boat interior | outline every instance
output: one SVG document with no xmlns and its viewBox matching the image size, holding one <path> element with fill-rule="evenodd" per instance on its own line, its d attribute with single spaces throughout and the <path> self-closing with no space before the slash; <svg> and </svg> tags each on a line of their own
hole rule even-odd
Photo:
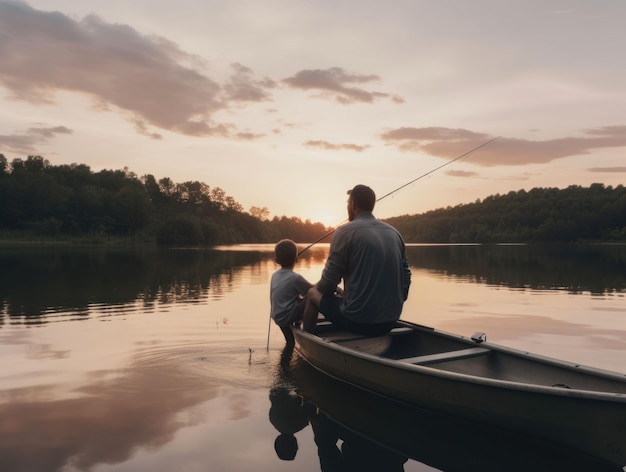
<svg viewBox="0 0 626 472">
<path fill-rule="evenodd" d="M 382 358 L 439 370 L 498 380 L 565 389 L 574 389 L 610 393 L 626 394 L 626 375 L 604 371 L 571 363 L 563 362 L 501 347 L 491 346 L 484 341 L 485 337 L 482 333 L 477 333 L 476 339 L 439 332 L 432 328 L 415 325 L 401 321 L 388 334 L 381 336 L 366 336 L 339 330 L 328 321 L 320 320 L 316 329 L 316 335 L 327 341 L 353 350 Z"/>
</svg>

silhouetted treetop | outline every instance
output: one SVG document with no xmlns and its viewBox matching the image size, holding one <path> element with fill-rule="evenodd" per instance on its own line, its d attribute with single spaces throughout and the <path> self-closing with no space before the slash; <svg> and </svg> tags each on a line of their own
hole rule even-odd
<svg viewBox="0 0 626 472">
<path fill-rule="evenodd" d="M 97 239 L 113 236 L 170 245 L 205 245 L 239 243 L 270 243 L 287 237 L 303 243 L 317 240 L 331 230 L 322 224 L 287 216 L 269 218 L 269 209 L 252 206 L 246 213 L 240 203 L 222 189 L 198 181 L 174 182 L 168 177 L 158 178 L 149 174 L 140 178 L 128 169 L 92 171 L 86 164 L 53 165 L 41 156 L 30 156 L 26 159 L 15 158 L 11 162 L 0 153 L 0 230 L 4 234 L 14 234 L 63 239 L 69 237 Z M 546 188 L 512 191 L 504 195 L 497 194 L 475 202 L 431 211 L 417 215 L 404 215 L 385 220 L 400 230 L 407 242 L 424 243 L 513 243 L 603 241 L 626 241 L 626 189 L 621 185 L 613 187 L 597 183 L 588 187 L 570 186 L 564 189 Z"/>
<path fill-rule="evenodd" d="M 92 171 L 88 165 L 76 164 L 55 166 L 41 156 L 30 156 L 25 160 L 17 158 L 9 163 L 5 156 L 0 154 L 0 231 L 51 237 L 129 237 L 171 245 L 202 245 L 259 242 L 272 242 L 287 237 L 303 242 L 315 240 L 329 230 L 320 223 L 303 222 L 296 218 L 287 220 L 291 223 L 287 226 L 282 219 L 268 220 L 269 209 L 253 207 L 247 214 L 241 204 L 223 190 L 198 181 L 174 182 L 168 177 L 157 179 L 149 174 L 140 178 L 128 169 Z"/>
<path fill-rule="evenodd" d="M 416 215 L 404 215 L 385 220 L 398 229 L 408 242 L 457 243 L 523 243 L 546 242 L 613 241 L 626 241 L 626 188 L 621 185 L 614 187 L 596 183 L 586 187 L 574 185 L 564 189 L 552 188 L 534 188 L 530 190 L 511 191 L 505 195 L 496 194 L 474 203 L 439 209 Z"/>
</svg>

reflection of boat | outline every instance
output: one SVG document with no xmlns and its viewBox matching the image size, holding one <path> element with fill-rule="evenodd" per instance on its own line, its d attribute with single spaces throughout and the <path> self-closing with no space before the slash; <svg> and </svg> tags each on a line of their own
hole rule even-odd
<svg viewBox="0 0 626 472">
<path fill-rule="evenodd" d="M 534 355 L 485 342 L 479 336 L 475 340 L 402 321 L 386 336 L 366 337 L 338 330 L 332 324 L 321 321 L 315 335 L 294 327 L 298 351 L 314 367 L 343 381 L 403 402 L 542 438 L 603 459 L 620 466 L 626 465 L 626 376 Z"/>
<path fill-rule="evenodd" d="M 530 436 L 423 409 L 367 392 L 322 374 L 297 358 L 292 367 L 292 381 L 297 391 L 304 400 L 304 406 L 310 411 L 314 411 L 319 423 L 325 424 L 327 430 L 333 430 L 340 439 L 362 444 L 362 450 L 377 451 L 381 458 L 386 457 L 393 464 L 398 464 L 401 458 L 408 458 L 447 472 L 462 472 L 478 470 L 482 472 L 519 471 L 551 472 L 563 470 L 572 471 L 614 472 L 621 469 L 596 459 Z M 382 467 L 375 470 L 391 470 Z"/>
</svg>

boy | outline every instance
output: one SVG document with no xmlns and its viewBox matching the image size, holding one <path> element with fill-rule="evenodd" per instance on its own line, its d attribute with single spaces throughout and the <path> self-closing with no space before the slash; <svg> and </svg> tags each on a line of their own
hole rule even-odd
<svg viewBox="0 0 626 472">
<path fill-rule="evenodd" d="M 302 276 L 292 271 L 297 261 L 298 250 L 294 241 L 285 239 L 278 242 L 275 247 L 275 254 L 276 262 L 282 267 L 272 275 L 270 287 L 271 317 L 280 328 L 284 335 L 288 345 L 293 346 L 295 342 L 290 326 L 301 321 L 305 303 L 305 297 L 308 291 L 313 285 Z"/>
</svg>

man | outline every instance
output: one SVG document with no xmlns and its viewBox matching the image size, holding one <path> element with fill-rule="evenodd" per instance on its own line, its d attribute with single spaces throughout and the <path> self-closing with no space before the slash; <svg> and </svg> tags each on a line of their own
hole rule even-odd
<svg viewBox="0 0 626 472">
<path fill-rule="evenodd" d="M 330 246 L 330 251 L 320 281 L 309 290 L 303 320 L 303 328 L 309 332 L 314 332 L 319 311 L 328 320 L 347 330 L 368 335 L 379 335 L 388 332 L 400 317 L 403 304 L 407 298 L 411 277 L 403 239 L 393 227 L 376 219 L 372 213 L 376 200 L 375 192 L 366 185 L 356 185 L 349 193 L 347 207 L 349 222 L 337 229 Z M 336 287 L 342 278 L 344 283 L 343 293 L 338 293 Z"/>
</svg>

